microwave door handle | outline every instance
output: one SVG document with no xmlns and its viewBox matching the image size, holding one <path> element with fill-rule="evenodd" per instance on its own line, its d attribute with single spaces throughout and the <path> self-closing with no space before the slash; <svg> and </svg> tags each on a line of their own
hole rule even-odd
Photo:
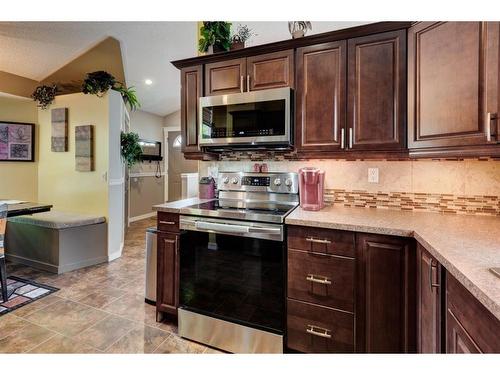
<svg viewBox="0 0 500 375">
<path fill-rule="evenodd" d="M 197 221 L 195 225 L 195 229 L 206 230 L 210 230 L 215 232 L 230 233 L 244 234 L 249 233 L 249 227 L 245 226 L 217 223 L 209 222 Z"/>
</svg>

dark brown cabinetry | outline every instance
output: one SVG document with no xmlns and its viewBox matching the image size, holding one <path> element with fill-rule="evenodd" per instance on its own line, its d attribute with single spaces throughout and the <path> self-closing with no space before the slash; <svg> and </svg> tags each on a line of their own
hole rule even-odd
<svg viewBox="0 0 500 375">
<path fill-rule="evenodd" d="M 199 153 L 198 137 L 199 105 L 199 99 L 202 95 L 202 65 L 181 69 L 181 126 L 182 150 L 185 155 L 191 153 Z"/>
<path fill-rule="evenodd" d="M 157 223 L 157 227 L 159 231 L 157 235 L 157 299 L 156 303 L 157 313 L 165 313 L 171 316 L 177 316 L 179 281 L 179 215 L 171 213 L 158 212 Z"/>
<path fill-rule="evenodd" d="M 297 77 L 296 104 L 296 120 L 295 145 L 297 150 L 303 152 L 316 152 L 339 151 L 345 146 L 345 110 L 346 88 L 346 64 L 347 48 L 346 41 L 328 43 L 305 47 L 297 49 L 296 57 Z"/>
<path fill-rule="evenodd" d="M 420 156 L 448 155 L 461 156 L 493 155 L 500 152 L 496 145 L 498 141 L 498 104 L 499 44 L 499 24 L 483 22 L 421 22 L 408 30 L 408 145 L 411 155 Z"/>
<path fill-rule="evenodd" d="M 358 233 L 356 237 L 357 277 L 356 339 L 356 348 L 357 352 L 380 353 L 406 353 L 415 351 L 415 248 L 413 240 L 397 237 Z"/>
<path fill-rule="evenodd" d="M 446 277 L 446 353 L 500 353 L 500 321 L 495 317 L 468 291 L 451 275 L 447 272 Z"/>
<path fill-rule="evenodd" d="M 354 150 L 400 150 L 405 148 L 406 142 L 406 30 L 398 31 L 367 36 L 348 40 L 348 53 L 347 126 L 348 148 Z"/>
<path fill-rule="evenodd" d="M 293 87 L 294 79 L 294 67 L 293 50 L 287 50 L 244 58 L 228 60 L 205 65 L 205 95 L 208 96 L 259 90 L 282 87 Z"/>
<path fill-rule="evenodd" d="M 441 353 L 442 334 L 441 303 L 444 289 L 442 286 L 442 268 L 438 261 L 434 258 L 419 244 L 417 246 L 417 351 L 420 353 Z"/>
</svg>

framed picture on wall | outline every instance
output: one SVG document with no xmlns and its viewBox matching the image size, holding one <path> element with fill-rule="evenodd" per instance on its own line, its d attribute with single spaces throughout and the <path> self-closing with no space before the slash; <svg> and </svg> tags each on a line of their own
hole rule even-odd
<svg viewBox="0 0 500 375">
<path fill-rule="evenodd" d="M 5 121 L 0 121 L 0 161 L 18 161 L 34 162 L 35 142 L 35 124 L 31 123 L 24 123 Z"/>
</svg>

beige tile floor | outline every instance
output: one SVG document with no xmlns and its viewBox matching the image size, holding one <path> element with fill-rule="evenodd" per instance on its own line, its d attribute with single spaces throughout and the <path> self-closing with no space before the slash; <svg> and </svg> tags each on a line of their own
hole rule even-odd
<svg viewBox="0 0 500 375">
<path fill-rule="evenodd" d="M 206 353 L 218 353 L 214 349 L 183 339 L 176 334 L 176 326 L 170 322 L 156 322 L 154 307 L 144 303 L 145 269 L 145 228 L 156 225 L 153 219 L 146 219 L 132 224 L 127 234 L 122 257 L 112 262 L 59 275 L 50 274 L 28 267 L 12 264 L 7 265 L 9 274 L 27 278 L 60 288 L 58 292 L 0 317 L 0 353 Z"/>
</svg>

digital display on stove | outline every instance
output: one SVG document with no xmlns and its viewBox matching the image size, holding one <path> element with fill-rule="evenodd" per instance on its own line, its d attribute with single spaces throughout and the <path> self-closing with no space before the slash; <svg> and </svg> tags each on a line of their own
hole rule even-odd
<svg viewBox="0 0 500 375">
<path fill-rule="evenodd" d="M 266 186 L 264 187 L 270 186 L 270 177 L 261 177 L 247 176 L 242 178 L 241 183 L 242 185 L 251 186 Z"/>
</svg>

